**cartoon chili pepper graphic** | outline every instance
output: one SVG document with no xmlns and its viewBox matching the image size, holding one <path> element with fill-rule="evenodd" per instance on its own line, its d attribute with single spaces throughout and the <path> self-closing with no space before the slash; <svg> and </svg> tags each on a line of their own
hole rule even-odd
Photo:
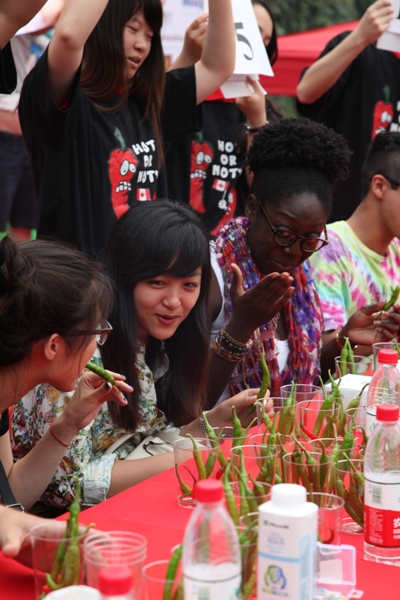
<svg viewBox="0 0 400 600">
<path fill-rule="evenodd" d="M 203 188 L 204 180 L 206 177 L 206 170 L 210 165 L 214 156 L 214 151 L 210 143 L 206 141 L 193 141 L 191 145 L 190 193 L 190 205 L 197 211 L 203 213 L 205 209 L 203 201 Z"/>
<path fill-rule="evenodd" d="M 135 155 L 131 149 L 127 148 L 124 140 L 119 129 L 115 128 L 114 134 L 120 144 L 121 148 L 116 148 L 111 152 L 108 165 L 109 171 L 109 177 L 111 185 L 111 199 L 115 214 L 119 218 L 128 210 L 129 206 L 128 202 L 131 189 L 131 180 L 137 170 L 138 165 L 138 161 Z"/>
<path fill-rule="evenodd" d="M 388 128 L 393 119 L 394 113 L 394 109 L 392 105 L 389 101 L 390 93 L 390 87 L 386 85 L 383 89 L 383 92 L 385 96 L 385 101 L 378 101 L 375 106 L 373 114 L 373 119 L 372 134 L 371 139 L 374 139 L 375 136 Z"/>
</svg>

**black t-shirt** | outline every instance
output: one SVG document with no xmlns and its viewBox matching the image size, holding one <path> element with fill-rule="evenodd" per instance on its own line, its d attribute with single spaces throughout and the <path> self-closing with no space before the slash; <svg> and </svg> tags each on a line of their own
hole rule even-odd
<svg viewBox="0 0 400 600">
<path fill-rule="evenodd" d="M 11 48 L 11 44 L 7 43 L 3 49 L 0 49 L 0 93 L 4 94 L 8 94 L 12 93 L 15 89 L 17 85 L 17 75 Z"/>
<path fill-rule="evenodd" d="M 202 108 L 203 129 L 196 134 L 182 138 L 168 145 L 166 155 L 169 194 L 171 198 L 187 203 L 197 210 L 204 219 L 208 230 L 215 235 L 221 225 L 234 216 L 243 215 L 244 206 L 249 192 L 243 167 L 243 155 L 239 150 L 237 144 L 239 129 L 245 118 L 234 102 L 228 102 L 221 100 L 203 101 Z"/>
<path fill-rule="evenodd" d="M 63 240 L 96 257 L 100 254 L 114 222 L 137 200 L 151 200 L 168 196 L 165 172 L 159 173 L 159 160 L 154 129 L 150 119 L 144 117 L 145 109 L 131 97 L 119 111 L 106 112 L 99 110 L 78 85 L 79 71 L 66 109 L 60 109 L 52 102 L 49 91 L 46 66 L 47 56 L 46 51 L 25 80 L 21 93 L 19 112 L 23 134 L 30 154 L 39 200 L 38 233 L 39 237 L 53 237 Z M 194 68 L 170 71 L 167 78 L 165 99 L 161 121 L 163 135 L 167 141 L 179 135 L 196 130 L 199 126 Z"/>
<path fill-rule="evenodd" d="M 400 126 L 400 60 L 391 52 L 379 50 L 372 44 L 366 47 L 344 72 L 337 82 L 318 100 L 310 105 L 297 103 L 298 110 L 301 115 L 323 123 L 341 134 L 346 138 L 353 153 L 351 161 L 351 171 L 347 180 L 336 184 L 334 192 L 334 202 L 329 221 L 346 220 L 352 213 L 361 201 L 361 171 L 365 158 L 368 145 L 377 133 L 384 130 L 398 131 Z M 344 32 L 330 41 L 321 55 L 325 55 L 340 43 L 351 32 Z"/>
</svg>

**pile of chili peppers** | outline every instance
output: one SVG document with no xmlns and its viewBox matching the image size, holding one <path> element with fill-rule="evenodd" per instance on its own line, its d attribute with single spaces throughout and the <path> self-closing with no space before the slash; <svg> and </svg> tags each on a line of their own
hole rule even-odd
<svg viewBox="0 0 400 600">
<path fill-rule="evenodd" d="M 356 410 L 360 404 L 365 385 L 356 398 L 350 401 L 345 412 L 340 391 L 340 380 L 336 381 L 329 372 L 331 390 L 328 395 L 322 382 L 323 397 L 319 411 L 312 425 L 307 428 L 302 410 L 296 410 L 296 384 L 292 382 L 291 392 L 281 410 L 271 419 L 266 412 L 262 402 L 258 402 L 264 426 L 262 445 L 257 459 L 258 474 L 253 477 L 246 472 L 244 456 L 236 463 L 225 457 L 219 445 L 220 439 L 203 414 L 207 434 L 214 451 L 210 454 L 206 464 L 202 463 L 196 440 L 192 438 L 197 475 L 193 477 L 194 481 L 210 476 L 215 466 L 219 462 L 218 474 L 224 486 L 227 508 L 238 530 L 242 551 L 242 599 L 246 600 L 256 593 L 257 529 L 257 519 L 251 519 L 253 513 L 257 513 L 259 505 L 266 501 L 265 485 L 291 481 L 304 486 L 310 498 L 318 504 L 318 493 L 335 494 L 343 498 L 345 510 L 361 528 L 364 518 L 363 498 L 364 488 L 364 475 L 355 468 L 352 460 L 363 458 L 367 439 L 365 429 L 356 423 Z M 233 407 L 232 411 L 233 439 L 232 448 L 236 448 L 239 456 L 254 421 L 244 430 Z M 168 579 L 174 579 L 178 568 L 181 550 L 176 550 L 171 560 Z M 173 596 L 170 588 L 166 589 L 163 600 L 181 600 L 183 591 L 179 586 Z M 178 476 L 182 495 L 191 494 L 192 490 L 181 481 Z M 329 530 L 327 539 L 320 540 L 324 543 L 332 543 L 335 533 Z M 283 458 L 289 453 L 285 446 L 291 440 L 290 462 Z M 239 501 L 232 486 L 234 480 L 240 491 Z M 310 452 L 307 447 L 310 441 L 315 441 L 315 451 Z M 348 466 L 343 472 L 336 469 L 339 462 Z M 248 515 L 250 519 L 249 525 L 245 528 L 242 520 Z"/>
</svg>

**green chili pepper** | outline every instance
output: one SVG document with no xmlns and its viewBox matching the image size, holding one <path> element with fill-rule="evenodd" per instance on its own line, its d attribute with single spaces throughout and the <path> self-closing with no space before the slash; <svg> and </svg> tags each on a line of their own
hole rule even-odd
<svg viewBox="0 0 400 600">
<path fill-rule="evenodd" d="M 336 397 L 336 393 L 333 389 L 332 391 L 322 403 L 321 407 L 318 413 L 315 423 L 313 431 L 313 435 L 318 436 L 321 428 L 323 424 L 324 419 L 326 416 L 328 411 L 331 411 Z"/>
<path fill-rule="evenodd" d="M 118 391 L 121 391 L 115 379 L 108 371 L 94 363 L 90 362 L 89 362 L 87 363 L 86 363 L 85 367 L 93 372 L 102 378 L 106 381 L 115 386 Z"/>
<path fill-rule="evenodd" d="M 174 600 L 184 600 L 184 592 L 183 581 L 181 580 L 178 585 L 174 594 L 173 599 Z"/>
<path fill-rule="evenodd" d="M 397 338 L 393 338 L 393 340 L 392 340 L 394 344 L 395 348 L 395 349 L 397 352 L 400 360 L 400 347 L 396 339 Z"/>
<path fill-rule="evenodd" d="M 185 483 L 183 481 L 179 473 L 178 466 L 179 465 L 175 464 L 175 471 L 178 481 L 180 489 L 182 493 L 182 497 L 190 496 L 192 495 L 192 491 L 190 487 Z"/>
<path fill-rule="evenodd" d="M 340 377 L 346 375 L 347 370 L 348 354 L 348 350 L 345 342 L 340 353 L 339 370 Z"/>
<path fill-rule="evenodd" d="M 293 429 L 295 418 L 295 414 L 296 392 L 297 386 L 293 380 L 290 394 L 286 399 L 284 406 L 281 411 L 280 416 L 278 428 L 278 433 L 285 435 L 290 435 Z"/>
<path fill-rule="evenodd" d="M 396 302 L 399 296 L 400 292 L 400 287 L 398 284 L 394 289 L 390 298 L 383 307 L 381 311 L 386 311 L 390 309 Z"/>
<path fill-rule="evenodd" d="M 73 585 L 77 585 L 79 581 L 81 562 L 81 555 L 80 551 L 79 540 L 72 540 L 68 546 L 65 554 L 65 558 L 62 566 L 61 577 L 62 587 L 65 587 Z"/>
<path fill-rule="evenodd" d="M 322 451 L 319 462 L 319 466 L 320 486 L 321 491 L 324 491 L 329 477 L 330 471 L 330 464 L 331 460 L 329 456 L 327 455 L 325 446 L 319 439 L 317 442 L 320 446 Z"/>
<path fill-rule="evenodd" d="M 351 346 L 350 340 L 347 336 L 345 339 L 345 343 L 347 346 L 347 353 L 348 355 L 347 362 L 350 366 L 350 371 L 353 375 L 357 373 L 355 361 L 354 354 L 353 350 Z"/>
<path fill-rule="evenodd" d="M 308 491 L 311 484 L 314 492 L 321 492 L 320 483 L 319 466 L 317 461 L 299 441 L 292 434 L 292 437 L 298 446 L 300 447 L 306 458 L 306 465 L 308 474 L 309 484 L 307 489 Z"/>
<path fill-rule="evenodd" d="M 242 600 L 248 600 L 249 597 L 253 590 L 254 587 L 255 589 L 257 585 L 256 570 L 256 564 L 254 561 L 251 574 L 244 586 L 242 588 L 242 594 L 241 596 Z"/>
<path fill-rule="evenodd" d="M 239 527 L 239 516 L 235 496 L 231 486 L 229 483 L 229 473 L 231 465 L 229 461 L 223 476 L 222 480 L 224 488 L 225 498 L 228 511 L 235 525 Z"/>
<path fill-rule="evenodd" d="M 301 481 L 301 485 L 303 485 L 306 489 L 308 493 L 310 489 L 310 480 L 307 471 L 306 467 L 303 463 L 302 458 L 302 454 L 299 452 L 297 452 L 294 457 L 294 462 L 297 469 L 297 471 Z M 294 453 L 293 451 L 292 455 L 292 457 Z"/>
<path fill-rule="evenodd" d="M 233 437 L 234 439 L 232 444 L 232 448 L 236 446 L 243 436 L 243 433 L 242 424 L 236 413 L 235 407 L 233 405 L 232 407 L 232 417 L 233 433 Z"/>
<path fill-rule="evenodd" d="M 187 436 L 191 439 L 193 446 L 193 457 L 197 468 L 199 480 L 203 480 L 207 478 L 205 466 L 203 462 L 201 451 L 195 439 L 192 435 L 188 433 Z"/>
<path fill-rule="evenodd" d="M 335 424 L 333 424 L 335 441 L 330 454 L 332 462 L 332 467 L 330 473 L 329 483 L 328 488 L 328 493 L 332 493 L 335 486 L 335 469 L 336 465 L 339 460 L 340 452 L 340 447 Z"/>
<path fill-rule="evenodd" d="M 268 390 L 270 383 L 270 374 L 268 366 L 266 362 L 265 355 L 264 353 L 261 353 L 260 360 L 262 368 L 262 381 L 261 386 L 257 395 L 257 399 L 264 399 L 265 395 Z M 256 408 L 255 403 L 254 405 L 249 406 L 245 416 L 245 420 L 249 416 L 254 412 Z"/>
<path fill-rule="evenodd" d="M 176 578 L 178 570 L 182 555 L 183 546 L 181 544 L 175 548 L 173 552 L 167 567 L 165 578 L 165 582 L 163 592 L 163 600 L 171 600 L 172 596 L 173 587 L 173 583 Z"/>
<path fill-rule="evenodd" d="M 215 447 L 219 444 L 221 435 L 223 434 L 223 430 L 220 431 L 219 436 L 217 436 L 213 428 L 209 423 L 206 416 L 206 411 L 203 411 L 202 414 L 206 431 L 206 433 L 210 440 L 211 446 Z M 226 469 L 225 468 L 227 464 L 227 460 L 224 455 L 221 449 L 219 449 L 218 454 L 218 459 L 222 469 Z"/>
</svg>

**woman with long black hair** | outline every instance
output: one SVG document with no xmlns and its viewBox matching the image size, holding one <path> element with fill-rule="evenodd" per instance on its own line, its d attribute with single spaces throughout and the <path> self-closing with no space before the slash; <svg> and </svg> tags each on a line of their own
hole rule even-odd
<svg viewBox="0 0 400 600">
<path fill-rule="evenodd" d="M 97 503 L 173 465 L 173 454 L 169 452 L 134 460 L 125 460 L 147 436 L 156 434 L 205 436 L 199 420 L 206 397 L 210 326 L 207 307 L 211 272 L 208 237 L 198 216 L 190 207 L 165 200 L 148 203 L 136 203 L 114 226 L 103 256 L 104 261 L 114 285 L 114 304 L 110 314 L 113 330 L 100 350 L 101 362 L 113 372 L 123 372 L 134 389 L 126 393 L 128 405 L 116 410 L 112 403 L 104 406 L 91 424 L 77 436 L 63 458 L 55 477 L 42 497 L 44 504 L 67 509 L 72 498 L 75 483 L 71 475 L 76 474 L 82 479 L 84 503 Z M 66 397 L 48 386 L 39 386 L 18 403 L 13 418 L 14 457 L 18 459 L 26 455 L 47 429 L 45 415 L 62 410 Z M 244 391 L 209 412 L 207 418 L 212 426 L 232 425 L 232 405 L 236 407 L 239 418 L 248 423 L 245 417 L 247 407 L 255 401 L 258 388 Z"/>
</svg>

